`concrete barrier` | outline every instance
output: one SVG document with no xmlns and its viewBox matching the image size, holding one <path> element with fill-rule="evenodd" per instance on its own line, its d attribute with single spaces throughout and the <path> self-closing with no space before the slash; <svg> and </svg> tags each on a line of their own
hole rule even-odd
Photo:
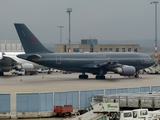
<svg viewBox="0 0 160 120">
<path fill-rule="evenodd" d="M 53 111 L 48 111 L 46 112 L 17 112 L 16 114 L 17 118 L 37 118 L 50 117 L 54 116 L 54 115 Z"/>
<path fill-rule="evenodd" d="M 10 119 L 11 117 L 10 113 L 0 113 L 0 119 Z"/>
</svg>

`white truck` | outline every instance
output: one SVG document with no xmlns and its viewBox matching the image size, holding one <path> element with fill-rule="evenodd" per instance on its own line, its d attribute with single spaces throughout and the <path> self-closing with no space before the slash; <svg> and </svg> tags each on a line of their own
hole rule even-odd
<svg viewBox="0 0 160 120">
<path fill-rule="evenodd" d="M 119 113 L 115 113 L 110 116 L 107 117 L 107 120 L 159 120 L 160 118 L 160 112 L 158 111 L 148 111 L 148 109 L 134 109 L 136 110 L 126 111 L 120 111 Z"/>
</svg>

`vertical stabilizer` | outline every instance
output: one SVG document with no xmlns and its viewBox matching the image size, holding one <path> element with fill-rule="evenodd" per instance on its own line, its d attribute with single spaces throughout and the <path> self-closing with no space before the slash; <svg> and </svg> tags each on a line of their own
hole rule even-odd
<svg viewBox="0 0 160 120">
<path fill-rule="evenodd" d="M 41 43 L 34 35 L 26 26 L 26 25 L 20 23 L 16 23 L 14 24 L 17 31 L 19 37 L 24 49 L 25 53 L 51 53 L 51 51 L 50 51 L 44 47 Z"/>
</svg>

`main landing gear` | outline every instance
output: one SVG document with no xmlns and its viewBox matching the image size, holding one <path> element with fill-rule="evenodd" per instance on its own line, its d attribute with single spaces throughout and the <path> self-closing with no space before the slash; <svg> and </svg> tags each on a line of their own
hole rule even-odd
<svg viewBox="0 0 160 120">
<path fill-rule="evenodd" d="M 99 74 L 98 74 L 94 77 L 97 79 L 105 79 L 105 75 L 103 75 L 107 73 L 103 71 L 105 70 L 101 69 L 100 68 Z"/>
<path fill-rule="evenodd" d="M 2 72 L 0 72 L 0 76 L 4 76 L 4 73 Z"/>
<path fill-rule="evenodd" d="M 96 75 L 96 77 L 94 78 L 99 79 L 105 79 L 105 76 L 103 75 Z"/>
<path fill-rule="evenodd" d="M 79 75 L 79 79 L 88 79 L 88 75 L 84 74 L 80 74 L 82 75 Z"/>
</svg>

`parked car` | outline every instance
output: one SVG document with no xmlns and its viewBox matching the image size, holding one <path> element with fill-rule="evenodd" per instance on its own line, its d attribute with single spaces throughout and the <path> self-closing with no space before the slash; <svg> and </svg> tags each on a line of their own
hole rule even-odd
<svg viewBox="0 0 160 120">
<path fill-rule="evenodd" d="M 63 71 L 63 74 L 71 74 L 71 71 Z"/>
<path fill-rule="evenodd" d="M 53 69 L 45 68 L 39 68 L 38 71 L 38 73 L 46 73 L 51 74 L 53 71 Z"/>
</svg>

